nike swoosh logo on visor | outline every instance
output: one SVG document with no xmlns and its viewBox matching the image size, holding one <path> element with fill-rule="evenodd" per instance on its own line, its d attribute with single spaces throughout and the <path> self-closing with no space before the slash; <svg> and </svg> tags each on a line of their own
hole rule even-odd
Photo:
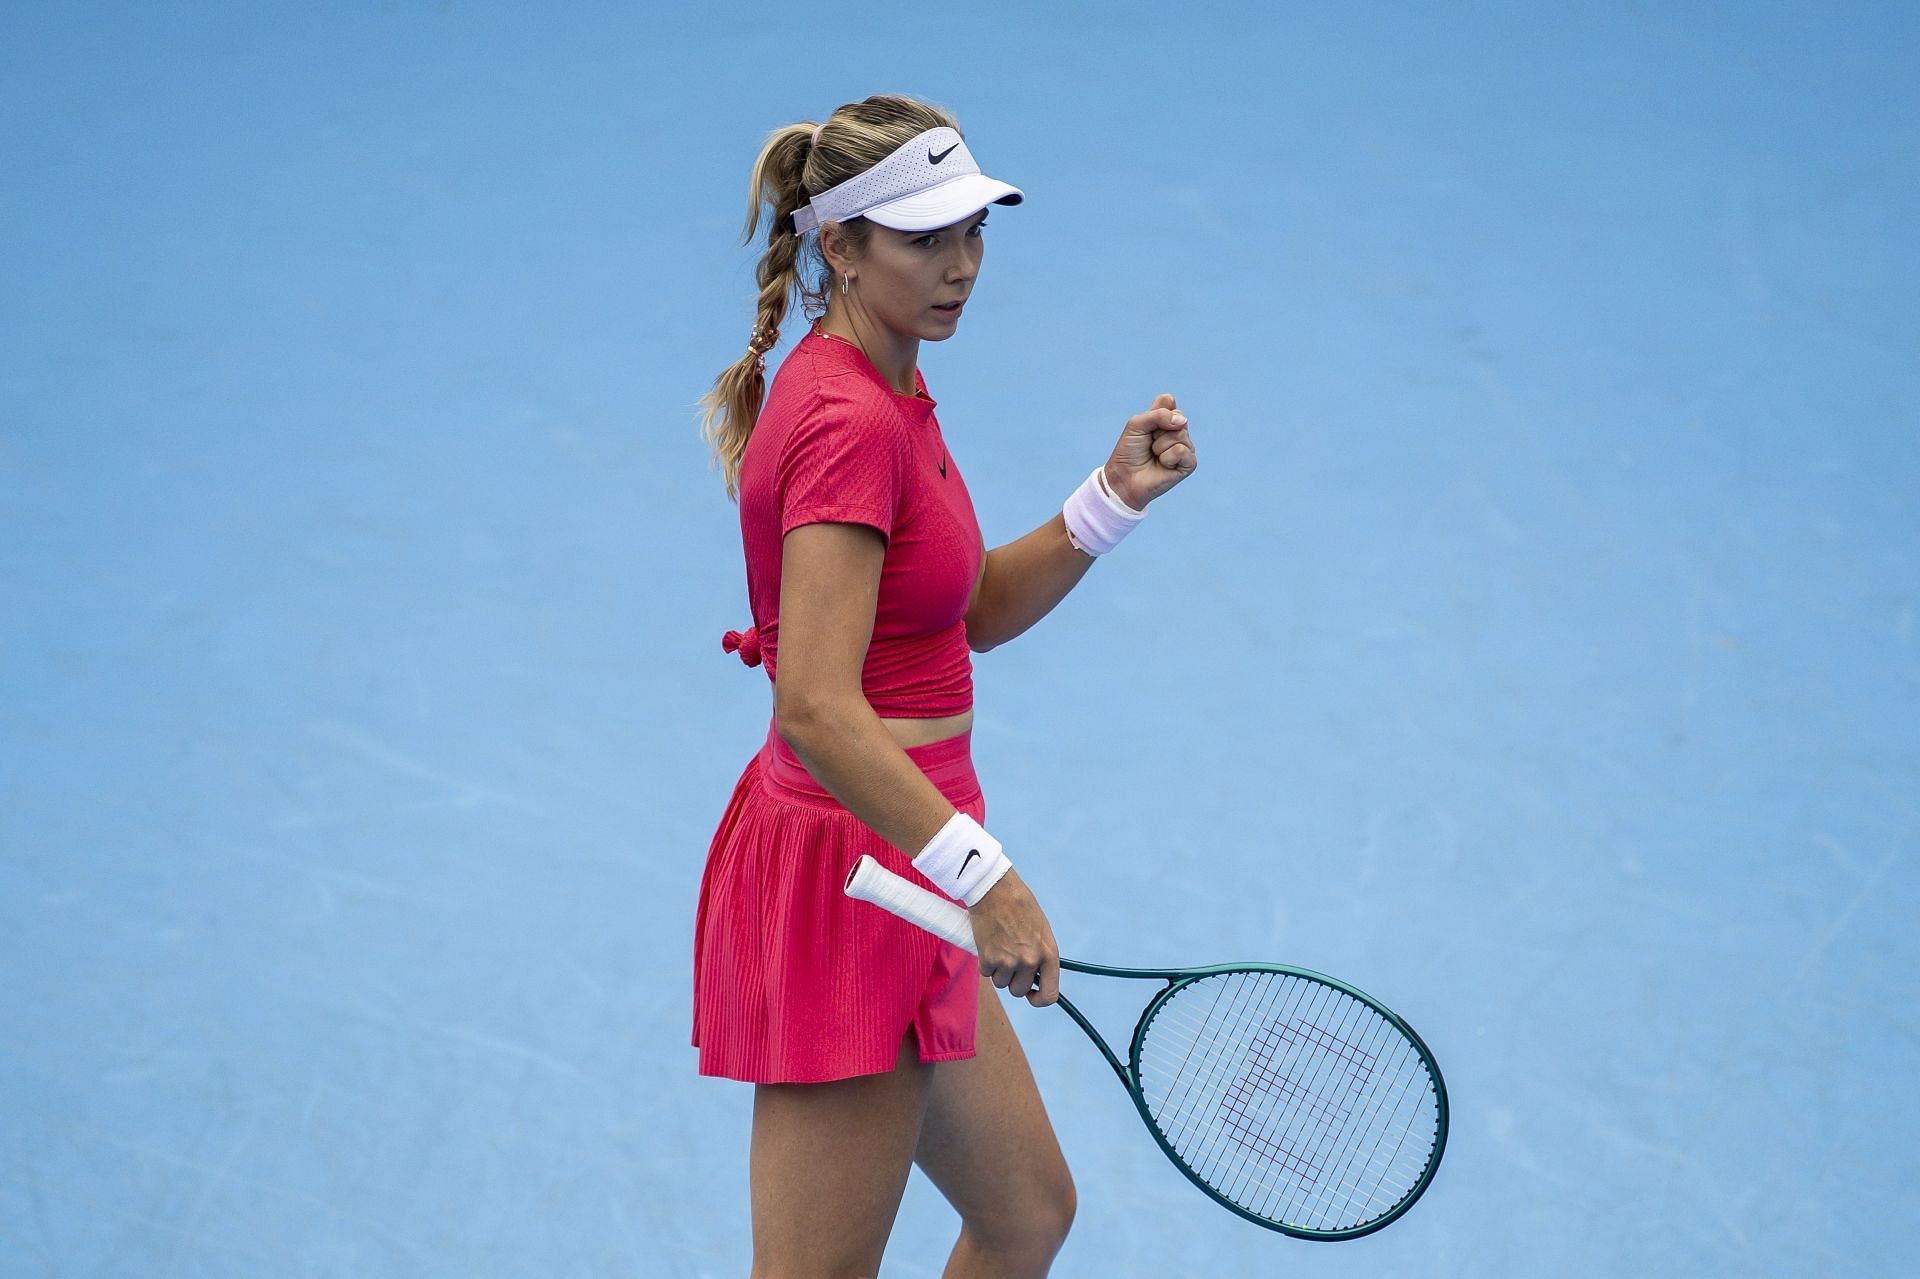
<svg viewBox="0 0 1920 1279">
<path fill-rule="evenodd" d="M 936 165 L 942 162 L 951 152 L 957 148 L 958 144 L 954 144 L 937 155 L 929 151 L 928 156 L 929 162 Z"/>
</svg>

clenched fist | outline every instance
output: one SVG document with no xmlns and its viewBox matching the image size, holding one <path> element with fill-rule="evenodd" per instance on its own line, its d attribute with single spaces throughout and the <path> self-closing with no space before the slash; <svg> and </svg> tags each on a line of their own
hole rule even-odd
<svg viewBox="0 0 1920 1279">
<path fill-rule="evenodd" d="M 1174 395 L 1165 392 L 1156 396 L 1153 407 L 1129 419 L 1104 469 L 1108 486 L 1117 497 L 1136 510 L 1145 510 L 1150 503 L 1194 472 L 1198 462 L 1185 415 L 1177 407 Z"/>
</svg>

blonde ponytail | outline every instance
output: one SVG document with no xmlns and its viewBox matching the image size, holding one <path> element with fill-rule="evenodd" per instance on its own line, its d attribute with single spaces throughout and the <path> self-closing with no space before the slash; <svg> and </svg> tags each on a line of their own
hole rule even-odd
<svg viewBox="0 0 1920 1279">
<path fill-rule="evenodd" d="M 868 170 L 917 135 L 934 127 L 959 128 L 950 114 L 938 106 L 898 95 L 877 95 L 835 110 L 823 124 L 795 123 L 774 130 L 765 140 L 751 172 L 747 218 L 741 244 L 751 243 L 764 209 L 771 211 L 766 248 L 755 270 L 759 291 L 756 319 L 743 354 L 717 377 L 711 390 L 700 399 L 702 433 L 721 467 L 727 496 L 737 502 L 741 463 L 766 393 L 765 354 L 777 344 L 791 298 L 798 292 L 807 315 L 825 314 L 831 287 L 830 271 L 819 249 L 818 236 L 795 235 L 791 215 L 816 195 Z M 873 226 L 863 217 L 832 224 L 854 258 L 865 251 Z M 811 288 L 805 281 L 803 257 L 818 267 Z"/>
</svg>

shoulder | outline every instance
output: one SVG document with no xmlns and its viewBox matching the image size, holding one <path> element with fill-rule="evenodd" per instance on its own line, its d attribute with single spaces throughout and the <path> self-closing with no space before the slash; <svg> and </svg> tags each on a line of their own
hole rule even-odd
<svg viewBox="0 0 1920 1279">
<path fill-rule="evenodd" d="M 782 412 L 794 416 L 816 412 L 823 408 L 856 408 L 872 401 L 871 382 L 840 362 L 823 357 L 813 343 L 804 342 L 787 354 L 771 383 L 763 413 Z"/>
<path fill-rule="evenodd" d="M 781 413 L 788 439 L 793 443 L 820 442 L 829 437 L 849 443 L 857 440 L 879 445 L 905 444 L 907 427 L 896 407 L 876 391 L 873 381 L 857 372 L 828 366 L 796 379 L 785 398 Z"/>
</svg>

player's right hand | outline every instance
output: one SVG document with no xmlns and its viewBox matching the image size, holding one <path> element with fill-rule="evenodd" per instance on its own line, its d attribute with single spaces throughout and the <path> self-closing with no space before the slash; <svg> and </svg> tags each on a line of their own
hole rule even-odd
<svg viewBox="0 0 1920 1279">
<path fill-rule="evenodd" d="M 1016 871 L 1010 868 L 969 911 L 981 972 L 996 986 L 1040 1008 L 1055 1003 L 1058 996 L 1059 954 L 1053 931 L 1041 908 Z"/>
</svg>

